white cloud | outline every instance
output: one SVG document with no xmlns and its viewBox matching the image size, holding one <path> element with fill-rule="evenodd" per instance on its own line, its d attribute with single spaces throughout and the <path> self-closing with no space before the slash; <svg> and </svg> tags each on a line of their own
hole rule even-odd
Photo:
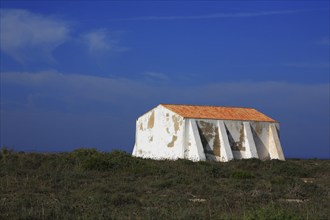
<svg viewBox="0 0 330 220">
<path fill-rule="evenodd" d="M 167 75 L 163 73 L 157 72 L 147 72 L 143 73 L 144 76 L 149 79 L 163 80 L 167 80 L 169 79 Z"/>
<path fill-rule="evenodd" d="M 323 38 L 323 39 L 317 42 L 317 44 L 321 45 L 330 46 L 330 39 L 328 36 L 327 38 Z"/>
<path fill-rule="evenodd" d="M 7 72 L 1 73 L 1 80 L 2 84 L 17 84 L 22 86 L 36 89 L 34 94 L 38 95 L 42 94 L 46 95 L 55 94 L 69 104 L 71 103 L 85 101 L 91 102 L 90 101 L 110 103 L 115 103 L 124 97 L 131 98 L 140 93 L 149 92 L 149 89 L 142 83 L 128 79 L 99 77 L 97 76 L 74 74 L 64 74 L 54 71 L 45 71 L 34 73 L 24 72 Z"/>
<path fill-rule="evenodd" d="M 292 63 L 287 63 L 283 65 L 290 67 L 303 68 L 328 68 L 330 67 L 330 63 L 328 62 L 290 62 Z"/>
<path fill-rule="evenodd" d="M 203 15 L 183 16 L 152 16 L 138 17 L 119 19 L 120 20 L 134 21 L 153 20 L 195 20 L 206 19 L 227 18 L 239 18 L 265 16 L 283 14 L 290 14 L 295 13 L 300 11 L 297 10 L 285 10 L 281 11 L 270 11 L 252 12 L 248 12 L 228 13 L 222 13 Z"/>
<path fill-rule="evenodd" d="M 53 61 L 52 53 L 54 49 L 68 39 L 70 31 L 69 25 L 67 22 L 51 17 L 33 13 L 26 10 L 14 9 L 1 9 L 1 30 L 0 34 L 1 44 L 1 50 L 6 54 L 10 56 L 20 63 L 25 63 L 30 61 L 34 58 L 41 59 L 46 59 L 46 61 Z"/>
<path fill-rule="evenodd" d="M 37 61 L 38 62 L 46 62 L 50 63 L 55 61 L 53 55 L 53 51 L 60 45 L 66 42 L 75 42 L 80 46 L 86 46 L 91 53 L 103 51 L 113 51 L 120 52 L 128 50 L 124 47 L 118 46 L 119 38 L 121 32 L 115 31 L 111 32 L 103 28 L 83 33 L 71 33 L 74 31 L 68 21 L 62 20 L 53 16 L 49 16 L 33 13 L 27 10 L 15 9 L 1 9 L 1 29 L 0 33 L 1 47 L 1 51 L 14 59 L 19 63 L 24 64 Z"/>
<path fill-rule="evenodd" d="M 108 34 L 109 35 L 108 31 L 105 30 L 107 29 L 100 29 L 98 30 L 92 31 L 81 35 L 81 38 L 83 41 L 88 47 L 90 51 L 94 51 L 107 50 L 112 49 L 112 45 L 111 44 L 115 42 L 113 40 L 111 41 L 110 42 Z"/>
<path fill-rule="evenodd" d="M 160 85 L 156 83 L 149 83 L 139 80 L 133 80 L 122 78 L 109 78 L 96 76 L 75 74 L 64 74 L 54 71 L 46 71 L 37 73 L 21 72 L 7 72 L 1 73 L 1 85 L 17 84 L 25 87 L 34 88 L 32 93 L 41 94 L 53 94 L 66 101 L 71 102 L 97 102 L 110 103 L 118 105 L 132 101 L 133 103 L 142 101 L 156 104 L 159 103 L 181 103 L 219 105 L 240 105 L 249 107 L 264 106 L 280 108 L 301 108 L 305 105 L 312 106 L 317 106 L 316 102 L 320 100 L 326 101 L 329 97 L 329 84 L 317 84 L 313 85 L 283 82 L 232 82 L 208 84 L 196 86 L 185 85 L 184 87 L 171 85 Z"/>
</svg>

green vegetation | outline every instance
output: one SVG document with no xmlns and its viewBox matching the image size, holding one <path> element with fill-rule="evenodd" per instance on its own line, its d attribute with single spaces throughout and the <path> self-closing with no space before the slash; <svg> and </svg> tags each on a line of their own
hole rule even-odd
<svg viewBox="0 0 330 220">
<path fill-rule="evenodd" d="M 0 219 L 268 219 L 328 219 L 330 215 L 330 160 L 307 160 L 267 161 L 263 162 L 255 159 L 236 161 L 226 163 L 206 162 L 193 162 L 185 160 L 171 161 L 157 161 L 134 158 L 125 152 L 115 151 L 108 153 L 99 152 L 94 149 L 80 149 L 67 153 L 34 153 L 14 152 L 4 148 L 0 152 Z"/>
</svg>

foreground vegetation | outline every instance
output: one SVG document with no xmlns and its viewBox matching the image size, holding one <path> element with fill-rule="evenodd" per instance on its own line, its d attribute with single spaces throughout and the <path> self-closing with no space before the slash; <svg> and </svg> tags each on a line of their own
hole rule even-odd
<svg viewBox="0 0 330 220">
<path fill-rule="evenodd" d="M 195 163 L 187 160 L 169 161 L 157 161 L 134 158 L 125 152 L 115 151 L 108 153 L 99 152 L 94 149 L 78 149 L 69 153 L 60 153 L 54 154 L 13 152 L 3 148 L 0 153 L 0 219 L 268 219 L 328 219 L 330 215 L 330 160 L 307 160 L 267 161 L 263 162 L 256 159 L 227 162 L 229 163 L 201 162 Z"/>
</svg>

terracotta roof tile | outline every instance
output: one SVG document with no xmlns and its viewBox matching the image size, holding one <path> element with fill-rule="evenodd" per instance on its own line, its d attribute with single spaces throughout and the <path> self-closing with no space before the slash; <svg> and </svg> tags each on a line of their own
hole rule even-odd
<svg viewBox="0 0 330 220">
<path fill-rule="evenodd" d="M 212 119 L 235 120 L 253 121 L 276 122 L 276 121 L 253 108 L 230 107 L 212 106 L 208 106 L 186 105 L 160 104 L 170 110 L 180 115 L 185 118 L 189 118 Z"/>
</svg>

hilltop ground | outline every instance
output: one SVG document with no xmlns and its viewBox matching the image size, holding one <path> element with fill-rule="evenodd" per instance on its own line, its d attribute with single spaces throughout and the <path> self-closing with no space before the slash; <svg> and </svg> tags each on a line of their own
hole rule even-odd
<svg viewBox="0 0 330 220">
<path fill-rule="evenodd" d="M 94 149 L 79 149 L 69 153 L 48 154 L 36 153 L 13 152 L 3 148 L 0 154 L 0 219 L 268 219 L 329 219 L 330 213 L 330 161 L 313 159 L 307 160 L 290 159 L 286 161 L 261 161 L 254 159 L 249 160 L 233 161 L 227 163 L 205 162 L 193 162 L 185 160 L 171 161 L 157 161 L 134 158 L 125 152 L 115 151 L 108 153 L 99 152 Z"/>
</svg>

